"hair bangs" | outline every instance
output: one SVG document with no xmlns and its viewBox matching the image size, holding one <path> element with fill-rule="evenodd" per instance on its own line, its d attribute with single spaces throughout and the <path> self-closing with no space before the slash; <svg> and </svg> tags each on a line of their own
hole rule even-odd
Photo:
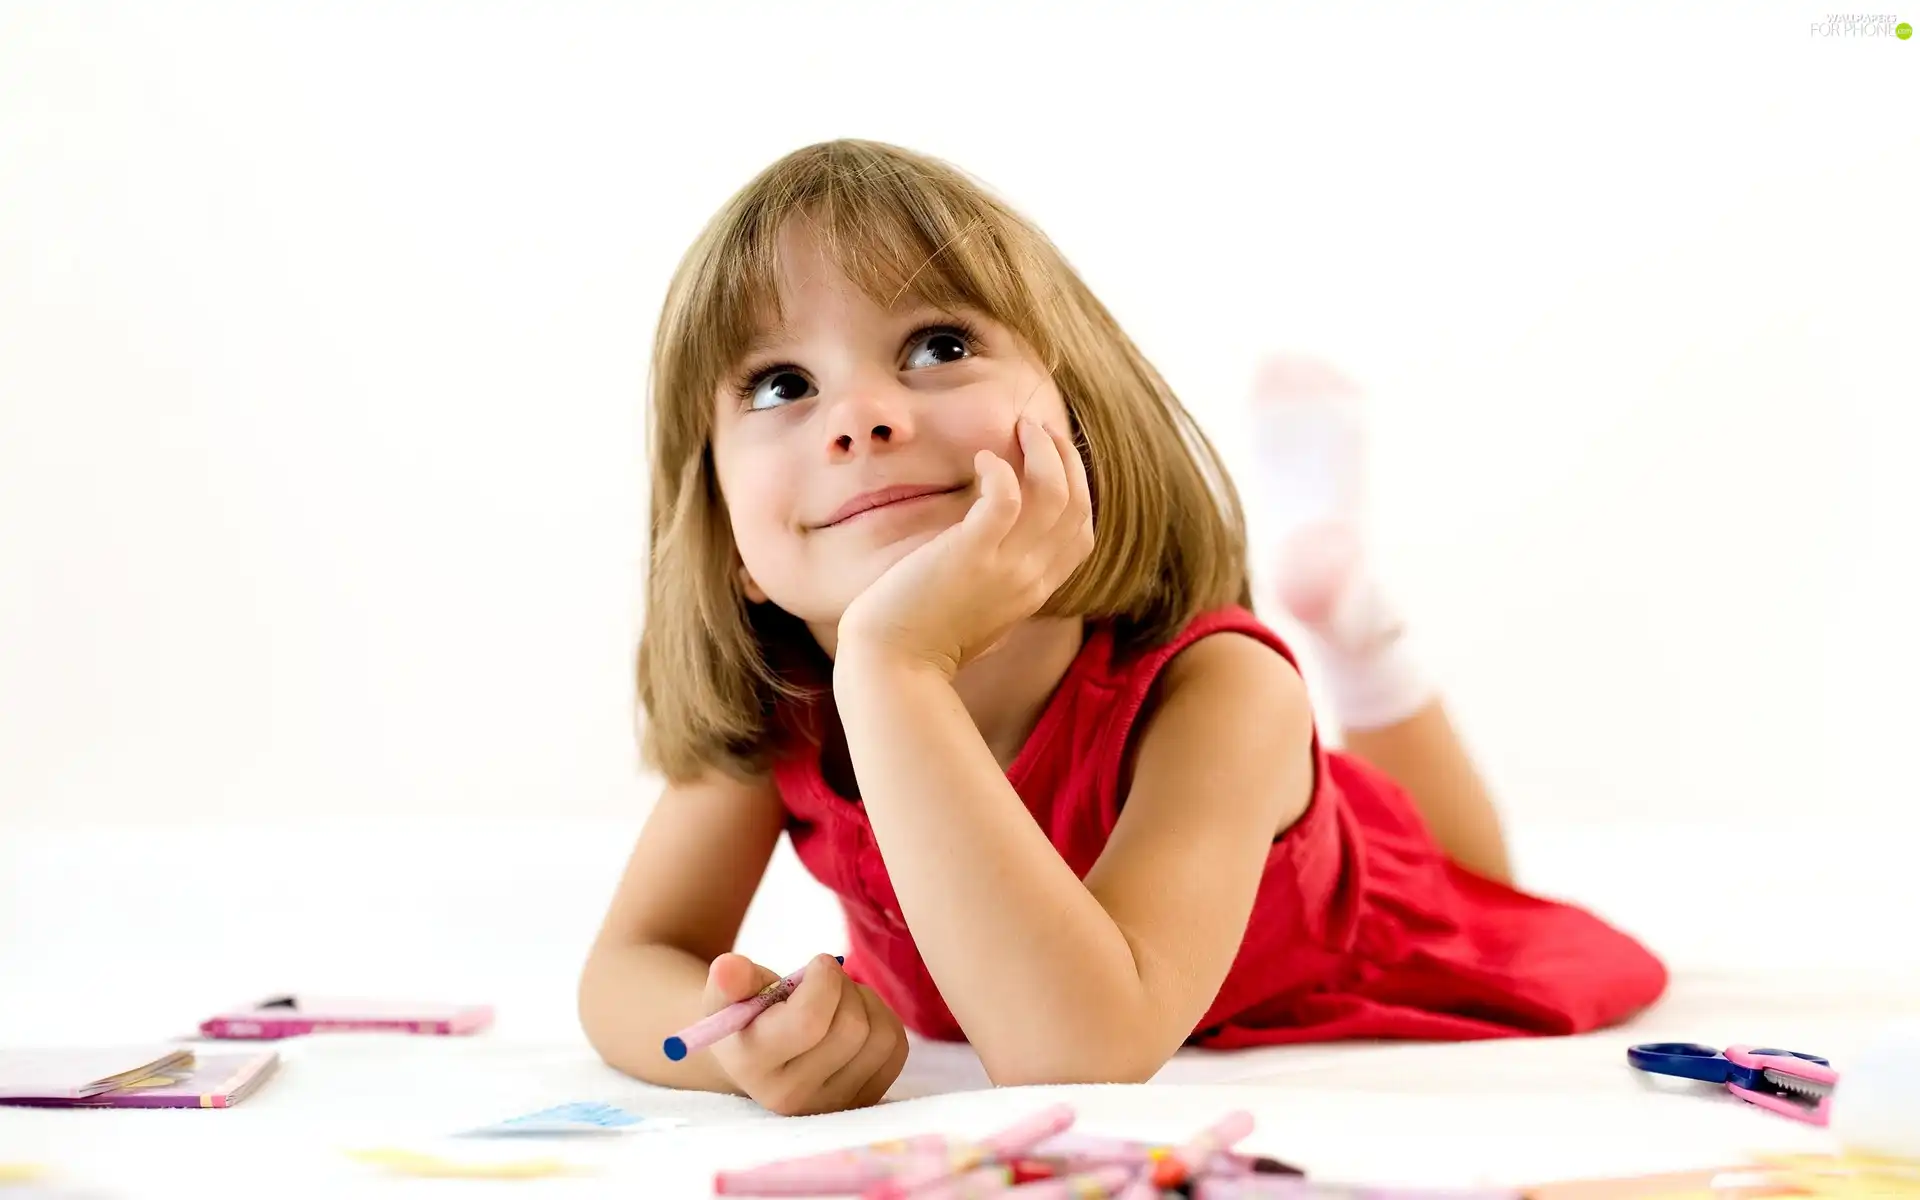
<svg viewBox="0 0 1920 1200">
<path fill-rule="evenodd" d="M 1019 221 L 978 191 L 891 158 L 859 153 L 860 148 L 838 143 L 795 158 L 751 189 L 713 243 L 713 257 L 697 275 L 687 309 L 690 327 L 705 330 L 704 354 L 695 371 L 711 389 L 747 355 L 759 338 L 783 324 L 781 238 L 791 220 L 800 222 L 827 262 L 877 306 L 892 312 L 917 304 L 945 311 L 974 310 L 1017 332 L 1045 356 L 1052 357 L 1031 281 L 1043 277 Z"/>
</svg>

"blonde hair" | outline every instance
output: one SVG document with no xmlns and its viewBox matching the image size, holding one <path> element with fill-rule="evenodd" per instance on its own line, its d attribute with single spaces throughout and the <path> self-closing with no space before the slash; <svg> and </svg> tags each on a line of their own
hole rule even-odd
<svg viewBox="0 0 1920 1200">
<path fill-rule="evenodd" d="M 651 512 L 647 606 L 637 657 L 638 697 L 645 714 L 645 761 L 672 780 L 687 780 L 712 767 L 743 775 L 763 770 L 775 748 L 779 704 L 806 695 L 792 665 L 820 652 L 802 623 L 767 604 L 749 604 L 740 588 L 739 563 L 710 450 L 716 392 L 758 330 L 780 319 L 778 240 L 784 222 L 799 215 L 843 274 L 883 308 L 908 291 L 935 308 L 981 312 L 1020 335 L 1053 375 L 1087 463 L 1095 512 L 1096 547 L 1042 612 L 1114 620 L 1121 645 L 1147 645 L 1170 636 L 1202 610 L 1250 602 L 1241 505 L 1218 455 L 1172 391 L 1043 233 L 969 177 L 943 162 L 897 147 L 864 140 L 839 140 L 801 148 L 769 166 L 727 202 L 690 247 L 672 279 L 656 333 L 651 380 Z"/>
</svg>

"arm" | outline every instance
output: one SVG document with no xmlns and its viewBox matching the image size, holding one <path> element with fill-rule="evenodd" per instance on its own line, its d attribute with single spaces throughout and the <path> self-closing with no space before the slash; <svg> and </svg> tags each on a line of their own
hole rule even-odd
<svg viewBox="0 0 1920 1200">
<path fill-rule="evenodd" d="M 783 809 L 769 780 L 741 781 L 715 773 L 695 783 L 667 786 L 645 824 L 584 969 L 579 990 L 579 1011 L 588 1040 L 611 1066 L 647 1082 L 679 1088 L 738 1093 L 742 1090 L 707 1052 L 674 1064 L 660 1052 L 663 1039 L 711 1011 L 702 1003 L 711 961 L 730 950 L 782 830 Z"/>
<path fill-rule="evenodd" d="M 1208 1009 L 1240 945 L 1271 839 L 1304 812 L 1312 788 L 1311 718 L 1301 678 L 1278 654 L 1248 638 L 1223 636 L 1204 639 L 1175 658 L 1164 674 L 1162 698 L 1138 739 L 1133 782 L 1115 832 L 1084 883 L 1075 877 L 1013 791 L 942 671 L 877 648 L 843 643 L 835 667 L 835 695 L 870 819 L 904 913 L 930 973 L 996 1083 L 1143 1080 L 1165 1063 Z"/>
</svg>

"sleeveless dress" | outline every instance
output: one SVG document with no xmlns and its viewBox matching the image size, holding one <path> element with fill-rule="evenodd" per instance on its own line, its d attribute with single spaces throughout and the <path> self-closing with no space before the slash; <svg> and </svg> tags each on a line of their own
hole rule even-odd
<svg viewBox="0 0 1920 1200">
<path fill-rule="evenodd" d="M 1443 854 L 1405 790 L 1359 759 L 1324 748 L 1315 734 L 1315 787 L 1306 811 L 1270 848 L 1244 940 L 1213 1004 L 1187 1043 L 1217 1049 L 1344 1039 L 1452 1040 L 1580 1033 L 1620 1022 L 1654 1002 L 1667 986 L 1664 965 L 1638 942 L 1578 907 L 1536 897 L 1469 872 Z M 1083 644 L 1006 775 L 1062 858 L 1083 879 L 1100 854 L 1120 815 L 1123 759 L 1148 690 L 1172 657 L 1201 638 L 1227 632 L 1252 637 L 1295 662 L 1281 639 L 1244 608 L 1203 613 L 1167 643 L 1132 654 L 1117 654 L 1111 628 L 1089 622 Z M 910 1030 L 933 1039 L 965 1040 L 914 946 L 862 805 L 837 793 L 822 776 L 816 712 L 789 727 L 809 731 L 777 759 L 773 772 L 799 859 L 842 903 L 849 927 L 847 970 L 890 1004 Z"/>
</svg>

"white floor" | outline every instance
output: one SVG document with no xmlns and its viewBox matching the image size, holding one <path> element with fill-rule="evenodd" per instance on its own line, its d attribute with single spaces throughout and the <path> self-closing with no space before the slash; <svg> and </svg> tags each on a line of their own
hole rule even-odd
<svg viewBox="0 0 1920 1200">
<path fill-rule="evenodd" d="M 205 1013 L 245 998 L 292 990 L 495 1003 L 501 1019 L 480 1039 L 326 1037 L 283 1044 L 287 1066 L 256 1096 L 230 1111 L 141 1112 L 0 1110 L 0 1161 L 45 1163 L 66 1186 L 108 1196 L 344 1195 L 453 1194 L 688 1196 L 708 1194 L 712 1170 L 906 1131 L 985 1129 L 1052 1100 L 1052 1094 L 992 1091 L 964 1047 L 919 1046 L 889 1105 L 862 1113 L 782 1122 L 735 1099 L 663 1092 L 623 1078 L 595 1061 L 572 1020 L 573 977 L 633 828 L 531 824 L 473 828 L 315 827 L 136 834 L 14 831 L 0 847 L 0 1045 L 135 1041 L 187 1034 Z M 1260 1119 L 1249 1145 L 1333 1178 L 1435 1183 L 1506 1182 L 1718 1164 L 1760 1150 L 1835 1149 L 1834 1137 L 1693 1086 L 1662 1087 L 1624 1066 L 1624 1047 L 1644 1039 L 1774 1043 L 1833 1057 L 1838 1065 L 1886 1024 L 1920 1017 L 1920 943 L 1909 934 L 1920 886 L 1898 846 L 1744 831 L 1567 828 L 1517 831 L 1516 846 L 1528 883 L 1592 905 L 1655 945 L 1676 970 L 1670 997 L 1628 1027 L 1585 1038 L 1458 1045 L 1353 1045 L 1179 1057 L 1148 1087 L 1070 1089 L 1086 1128 L 1174 1138 L 1237 1106 Z M 342 1151 L 385 1146 L 447 1152 L 443 1134 L 559 1101 L 593 1098 L 692 1121 L 683 1129 L 516 1149 L 518 1156 L 560 1156 L 581 1170 L 567 1179 L 507 1184 L 387 1179 Z M 783 851 L 741 947 L 778 968 L 838 942 L 837 915 Z"/>
</svg>

